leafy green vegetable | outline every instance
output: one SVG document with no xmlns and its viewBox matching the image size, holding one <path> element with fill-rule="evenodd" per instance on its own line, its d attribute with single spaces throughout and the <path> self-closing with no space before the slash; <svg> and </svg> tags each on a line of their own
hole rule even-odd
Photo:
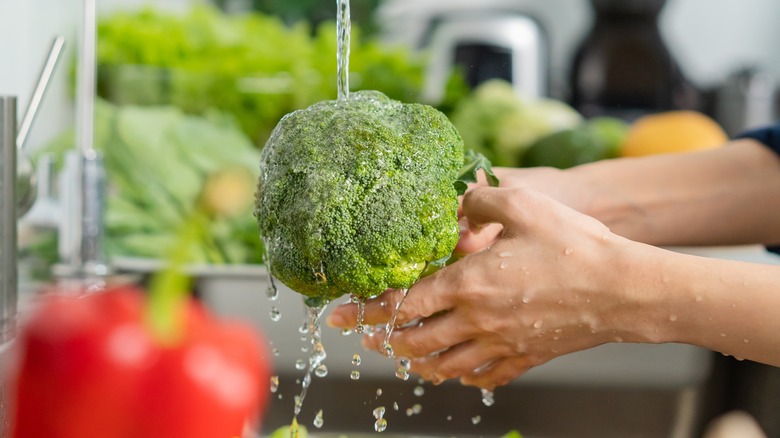
<svg viewBox="0 0 780 438">
<path fill-rule="evenodd" d="M 628 124 L 622 120 L 608 117 L 599 117 L 588 120 L 574 128 L 562 130 L 541 138 L 532 145 L 522 157 L 522 165 L 526 167 L 543 166 L 549 166 L 563 169 L 599 160 L 617 157 L 619 153 L 619 148 L 628 131 Z"/>
<path fill-rule="evenodd" d="M 482 169 L 490 186 L 499 186 L 499 180 L 492 170 L 491 162 L 483 155 L 472 150 L 467 150 L 464 157 L 464 164 L 454 184 L 458 195 L 463 195 L 466 191 L 468 187 L 468 183 L 472 183 L 477 182 L 477 171 Z"/>
<path fill-rule="evenodd" d="M 111 256 L 163 258 L 176 239 L 178 231 L 197 206 L 199 195 L 209 177 L 221 173 L 228 173 L 238 180 L 244 180 L 246 189 L 242 189 L 240 184 L 230 184 L 220 196 L 244 200 L 243 215 L 215 215 L 209 218 L 208 230 L 190 252 L 188 261 L 194 263 L 259 263 L 262 259 L 263 250 L 251 212 L 252 192 L 258 173 L 259 152 L 230 117 L 212 112 L 204 117 L 187 115 L 175 107 L 120 107 L 98 100 L 96 108 L 96 148 L 103 152 L 109 187 L 106 216 L 106 246 Z M 64 152 L 73 148 L 73 132 L 66 132 L 40 153 L 53 153 L 61 158 Z"/>
<path fill-rule="evenodd" d="M 114 103 L 150 105 L 168 104 L 176 106 L 191 114 L 203 114 L 213 107 L 234 115 L 242 129 L 257 146 L 264 144 L 273 128 L 282 116 L 290 112 L 336 96 L 336 33 L 334 20 L 326 21 L 314 30 L 304 23 L 288 26 L 280 18 L 259 13 L 225 15 L 215 8 L 200 5 L 181 15 L 149 9 L 118 13 L 102 18 L 98 26 L 99 95 Z M 409 102 L 418 100 L 423 83 L 424 59 L 407 48 L 386 46 L 373 39 L 362 38 L 358 23 L 352 23 L 350 79 L 352 87 L 377 89 L 394 99 Z M 333 19 L 337 7 L 333 4 Z"/>
<path fill-rule="evenodd" d="M 332 299 L 348 293 L 363 297 L 375 296 L 388 288 L 406 288 L 416 282 L 428 263 L 448 257 L 458 240 L 457 195 L 453 184 L 463 164 L 463 146 L 461 138 L 446 116 L 429 106 L 418 104 L 403 104 L 375 91 L 359 91 L 345 100 L 320 102 L 306 109 L 293 112 L 282 119 L 263 149 L 255 212 L 261 233 L 267 244 L 270 271 L 291 289 L 310 297 Z"/>
<path fill-rule="evenodd" d="M 460 101 L 455 107 L 452 114 L 453 123 L 462 135 L 467 148 L 482 153 L 496 166 L 518 166 L 523 153 L 538 139 L 553 132 L 577 126 L 582 120 L 580 114 L 566 104 L 552 99 L 534 99 L 518 97 L 511 84 L 502 80 L 491 80 L 481 84 L 466 98 Z"/>
</svg>

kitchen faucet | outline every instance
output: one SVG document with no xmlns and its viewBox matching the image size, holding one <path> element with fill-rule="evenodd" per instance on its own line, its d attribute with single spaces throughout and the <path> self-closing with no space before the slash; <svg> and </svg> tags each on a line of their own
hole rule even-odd
<svg viewBox="0 0 780 438">
<path fill-rule="evenodd" d="M 101 156 L 93 146 L 96 34 L 96 0 L 84 0 L 84 20 L 78 71 L 76 132 L 77 150 L 67 154 L 60 180 L 59 218 L 58 222 L 60 263 L 52 270 L 55 277 L 87 282 L 86 287 L 94 286 L 93 279 L 105 277 L 110 270 L 103 252 L 103 239 L 105 200 L 105 173 Z M 19 283 L 18 274 L 17 219 L 31 209 L 30 193 L 35 187 L 35 172 L 19 172 L 27 164 L 24 143 L 59 57 L 65 40 L 61 37 L 56 37 L 21 125 L 17 125 L 17 96 L 0 96 L 0 358 L 13 340 L 17 320 Z M 0 431 L 2 427 L 2 398 L 0 394 Z M 53 218 L 46 218 L 50 227 Z"/>
</svg>

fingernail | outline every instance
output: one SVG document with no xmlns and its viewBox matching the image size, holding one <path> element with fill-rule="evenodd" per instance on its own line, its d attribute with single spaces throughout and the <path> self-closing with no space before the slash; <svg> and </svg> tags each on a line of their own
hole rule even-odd
<svg viewBox="0 0 780 438">
<path fill-rule="evenodd" d="M 329 327 L 336 328 L 344 328 L 346 324 L 345 318 L 341 315 L 337 313 L 331 313 L 326 319 L 326 323 Z"/>
</svg>

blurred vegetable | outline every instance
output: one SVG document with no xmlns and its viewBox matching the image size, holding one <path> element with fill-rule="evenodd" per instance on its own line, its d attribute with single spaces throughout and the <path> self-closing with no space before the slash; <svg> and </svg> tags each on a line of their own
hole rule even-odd
<svg viewBox="0 0 780 438">
<path fill-rule="evenodd" d="M 254 329 L 241 323 L 216 319 L 187 293 L 191 281 L 181 272 L 193 248 L 208 231 L 206 218 L 216 215 L 227 215 L 236 210 L 227 204 L 211 202 L 211 192 L 220 188 L 225 177 L 218 176 L 216 182 L 197 185 L 201 201 L 177 228 L 171 244 L 164 248 L 166 265 L 153 279 L 148 293 L 131 286 L 118 286 L 96 293 L 85 290 L 49 291 L 23 324 L 17 347 L 18 359 L 10 368 L 13 438 L 75 438 L 87 435 L 105 438 L 163 438 L 174 437 L 203 438 L 240 436 L 263 412 L 269 397 L 271 362 L 267 349 Z"/>
<path fill-rule="evenodd" d="M 10 370 L 13 438 L 77 438 L 88 436 L 107 438 L 231 437 L 240 436 L 246 423 L 255 421 L 263 411 L 269 395 L 270 360 L 264 346 L 253 330 L 240 324 L 215 320 L 193 302 L 188 302 L 183 322 L 187 330 L 172 342 L 160 342 L 144 323 L 146 300 L 142 291 L 131 287 L 120 287 L 87 296 L 61 295 L 51 292 L 29 316 L 22 328 L 17 344 L 19 359 Z"/>
<path fill-rule="evenodd" d="M 620 119 L 605 117 L 597 117 L 589 120 L 572 129 L 567 129 L 555 132 L 536 141 L 525 153 L 522 157 L 522 165 L 526 167 L 543 166 L 549 166 L 563 169 L 599 160 L 618 157 L 620 146 L 624 140 L 628 131 L 628 124 Z"/>
<path fill-rule="evenodd" d="M 325 22 L 313 32 L 307 24 L 285 25 L 280 18 L 257 13 L 229 16 L 214 8 L 199 5 L 185 15 L 176 15 L 150 9 L 113 15 L 101 20 L 98 31 L 99 94 L 110 101 L 122 104 L 172 104 L 191 114 L 202 114 L 213 107 L 234 114 L 245 133 L 259 146 L 263 145 L 274 126 L 284 114 L 336 96 L 336 31 L 334 21 Z M 379 90 L 394 99 L 408 102 L 417 100 L 422 86 L 424 60 L 407 49 L 386 47 L 376 41 L 362 38 L 357 23 L 353 23 L 351 41 L 351 89 L 367 88 Z M 332 5 L 335 20 L 336 3 Z"/>
<path fill-rule="evenodd" d="M 263 250 L 252 214 L 254 185 L 258 175 L 259 152 L 229 117 L 213 112 L 204 117 L 185 115 L 181 110 L 171 107 L 120 107 L 98 100 L 96 111 L 96 147 L 104 153 L 109 189 L 106 217 L 106 245 L 111 256 L 162 258 L 164 249 L 170 247 L 179 228 L 202 200 L 200 191 L 209 176 L 214 176 L 208 184 L 218 184 L 220 201 L 226 202 L 231 214 L 215 214 L 208 219 L 208 230 L 189 253 L 189 263 L 258 263 L 262 261 Z M 73 147 L 73 132 L 66 132 L 44 151 L 60 154 Z"/>
<path fill-rule="evenodd" d="M 700 112 L 689 110 L 675 110 L 645 115 L 634 121 L 621 148 L 621 155 L 633 157 L 657 154 L 683 152 L 714 148 L 724 145 L 728 140 L 728 136 L 724 130 L 715 120 Z"/>
<path fill-rule="evenodd" d="M 455 108 L 452 115 L 453 122 L 461 134 L 467 148 L 482 153 L 496 166 L 518 166 L 522 155 L 529 146 L 538 139 L 555 131 L 574 127 L 582 121 L 580 114 L 563 102 L 550 99 L 520 99 L 510 83 L 502 80 L 490 80 L 477 87 L 470 96 L 462 100 Z"/>
</svg>

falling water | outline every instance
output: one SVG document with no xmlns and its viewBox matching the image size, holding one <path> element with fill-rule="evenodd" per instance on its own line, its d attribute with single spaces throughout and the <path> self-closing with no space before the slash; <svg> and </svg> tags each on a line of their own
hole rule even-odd
<svg viewBox="0 0 780 438">
<path fill-rule="evenodd" d="M 321 333 L 321 318 L 327 303 L 323 303 L 319 306 L 307 306 L 308 324 L 308 336 L 311 347 L 307 371 L 301 383 L 302 387 L 300 395 L 295 398 L 294 414 L 296 418 L 300 412 L 309 387 L 311 383 L 312 374 L 318 375 L 324 375 L 328 373 L 316 372 L 322 369 L 323 362 L 327 356 L 322 342 Z"/>
<path fill-rule="evenodd" d="M 349 68 L 350 46 L 350 29 L 351 25 L 350 18 L 350 4 L 349 0 L 337 0 L 337 77 L 338 99 L 347 99 L 349 94 L 349 76 L 348 72 Z"/>
<path fill-rule="evenodd" d="M 409 292 L 409 288 L 403 289 L 401 298 L 397 304 L 390 319 L 388 321 L 385 328 L 385 336 L 383 344 L 383 352 L 386 356 L 390 357 L 394 357 L 394 352 L 390 343 L 390 339 L 396 323 L 397 317 L 401 307 Z"/>
</svg>

